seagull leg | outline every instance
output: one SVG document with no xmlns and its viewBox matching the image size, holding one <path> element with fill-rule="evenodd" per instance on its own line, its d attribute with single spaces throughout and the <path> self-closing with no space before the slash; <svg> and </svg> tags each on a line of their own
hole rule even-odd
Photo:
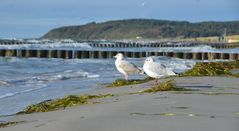
<svg viewBox="0 0 239 131">
<path fill-rule="evenodd" d="M 125 74 L 125 80 L 128 80 L 128 76 L 129 75 Z"/>
<path fill-rule="evenodd" d="M 154 84 L 156 87 L 158 84 L 158 79 L 156 77 Z"/>
</svg>

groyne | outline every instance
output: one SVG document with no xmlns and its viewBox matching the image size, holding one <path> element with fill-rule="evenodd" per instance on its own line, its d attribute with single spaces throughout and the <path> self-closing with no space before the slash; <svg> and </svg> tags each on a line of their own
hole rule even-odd
<svg viewBox="0 0 239 131">
<path fill-rule="evenodd" d="M 89 50 L 42 50 L 22 49 L 0 49 L 0 57 L 24 57 L 29 58 L 27 57 L 46 58 L 55 58 L 72 59 L 76 58 L 81 59 L 100 59 L 111 58 L 119 52 L 123 53 L 126 57 L 134 58 L 138 58 L 152 56 L 165 56 L 179 58 L 185 59 L 204 60 L 224 59 L 227 60 L 239 60 L 239 53 L 229 53 L 209 52 L 165 52 L 145 51 L 138 52 L 136 51 L 109 51 Z"/>
</svg>

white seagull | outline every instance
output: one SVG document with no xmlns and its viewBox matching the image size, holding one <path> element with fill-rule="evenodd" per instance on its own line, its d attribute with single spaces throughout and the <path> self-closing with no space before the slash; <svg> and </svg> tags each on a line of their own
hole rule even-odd
<svg viewBox="0 0 239 131">
<path fill-rule="evenodd" d="M 144 71 L 149 77 L 156 78 L 156 83 L 157 85 L 157 80 L 162 77 L 169 76 L 177 75 L 171 70 L 173 69 L 168 68 L 164 65 L 156 62 L 155 61 L 152 57 L 148 57 L 148 59 L 147 57 L 143 66 L 143 69 Z"/>
<path fill-rule="evenodd" d="M 128 80 L 128 75 L 131 74 L 142 74 L 144 73 L 142 69 L 138 68 L 137 66 L 132 63 L 125 60 L 123 54 L 121 53 L 119 53 L 115 56 L 114 56 L 116 59 L 115 63 L 117 70 L 125 76 L 125 80 Z"/>
</svg>

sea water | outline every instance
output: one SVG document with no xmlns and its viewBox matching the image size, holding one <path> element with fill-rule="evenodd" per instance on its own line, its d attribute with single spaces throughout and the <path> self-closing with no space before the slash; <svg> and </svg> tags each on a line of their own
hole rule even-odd
<svg viewBox="0 0 239 131">
<path fill-rule="evenodd" d="M 0 115 L 8 115 L 16 113 L 20 111 L 29 105 L 37 103 L 45 100 L 57 98 L 65 96 L 65 95 L 74 94 L 97 88 L 96 84 L 103 83 L 110 83 L 119 78 L 124 79 L 123 75 L 118 72 L 115 67 L 114 63 L 114 59 L 50 59 L 28 58 L 0 58 Z M 188 60 L 183 60 L 172 58 L 164 57 L 160 57 L 156 59 L 158 60 L 169 67 L 169 68 L 173 68 L 179 72 L 185 70 L 192 68 L 195 62 Z M 144 58 L 137 59 L 127 59 L 140 67 L 144 66 L 143 65 Z M 134 75 L 129 77 L 130 79 L 143 78 L 148 77 L 145 75 Z"/>
</svg>

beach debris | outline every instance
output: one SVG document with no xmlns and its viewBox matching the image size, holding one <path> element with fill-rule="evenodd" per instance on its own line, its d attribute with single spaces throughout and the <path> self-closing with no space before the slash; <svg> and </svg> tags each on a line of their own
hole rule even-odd
<svg viewBox="0 0 239 131">
<path fill-rule="evenodd" d="M 165 116 L 176 116 L 178 114 L 170 113 L 161 113 L 163 114 L 158 114 L 156 115 Z M 154 113 L 153 115 L 155 115 Z"/>
<path fill-rule="evenodd" d="M 209 95 L 239 95 L 239 93 L 229 92 L 203 92 L 198 94 Z"/>
<path fill-rule="evenodd" d="M 188 114 L 188 116 L 193 117 L 197 115 L 194 114 Z"/>
<path fill-rule="evenodd" d="M 81 116 L 80 119 L 84 119 L 85 117 L 86 116 Z"/>
<path fill-rule="evenodd" d="M 128 80 L 118 79 L 114 81 L 111 85 L 105 86 L 107 87 L 111 87 L 109 88 L 124 86 L 129 85 L 140 84 L 148 82 L 154 79 L 151 79 L 153 78 L 148 77 L 144 79 L 136 79 Z"/>
<path fill-rule="evenodd" d="M 38 128 L 42 126 L 45 126 L 47 124 L 43 123 L 41 124 L 39 124 L 34 127 Z"/>
<path fill-rule="evenodd" d="M 181 107 L 173 107 L 171 108 L 182 109 L 188 109 L 190 107 L 185 107 L 181 106 L 183 107 L 179 106 Z"/>
<path fill-rule="evenodd" d="M 138 113 L 131 113 L 132 116 L 146 116 L 144 115 L 151 116 L 163 116 L 167 117 L 178 116 L 187 116 L 192 117 L 199 116 L 199 115 L 191 113 L 187 114 L 177 113 L 154 113 L 152 114 L 148 113 L 150 114 L 145 113 L 141 113 L 137 112 Z"/>
<path fill-rule="evenodd" d="M 143 113 L 139 113 L 135 112 L 137 113 L 131 113 L 132 116 L 141 115 L 142 116 L 147 114 Z"/>
<path fill-rule="evenodd" d="M 216 117 L 212 115 L 212 116 L 209 117 L 211 118 L 216 118 Z"/>
<path fill-rule="evenodd" d="M 66 109 L 64 108 L 78 105 L 88 104 L 90 99 L 105 98 L 115 96 L 112 94 L 106 94 L 104 95 L 80 95 L 82 96 L 74 95 L 70 95 L 59 99 L 49 100 L 44 101 L 34 105 L 31 105 L 26 108 L 22 111 L 17 113 L 18 114 L 28 114 L 36 112 L 45 112 L 52 111 L 60 109 Z"/>
<path fill-rule="evenodd" d="M 26 122 L 24 121 L 13 121 L 11 122 L 1 122 L 0 124 L 0 128 L 4 128 L 9 126 L 18 124 Z"/>
<path fill-rule="evenodd" d="M 239 69 L 239 61 L 231 61 L 227 62 L 202 62 L 196 63 L 196 64 L 193 69 L 187 71 L 179 75 L 182 76 L 217 76 L 224 75 L 228 76 L 239 77 L 239 73 L 233 72 L 234 71 Z"/>
<path fill-rule="evenodd" d="M 147 89 L 143 91 L 140 92 L 144 93 L 155 93 L 161 91 L 192 91 L 189 89 L 176 87 L 176 86 L 172 79 L 168 80 L 167 80 L 157 85 L 156 85 L 151 88 Z"/>
<path fill-rule="evenodd" d="M 239 112 L 234 113 L 239 116 Z"/>
</svg>

